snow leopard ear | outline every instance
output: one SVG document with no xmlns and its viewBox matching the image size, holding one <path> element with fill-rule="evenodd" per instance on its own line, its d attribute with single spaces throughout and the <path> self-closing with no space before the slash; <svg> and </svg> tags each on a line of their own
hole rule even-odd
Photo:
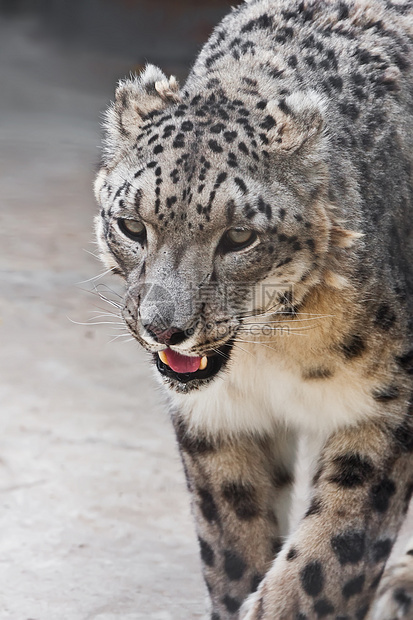
<svg viewBox="0 0 413 620">
<path fill-rule="evenodd" d="M 120 81 L 116 90 L 114 102 L 107 111 L 104 126 L 106 134 L 106 155 L 111 160 L 116 152 L 124 147 L 126 142 L 127 146 L 135 141 L 145 117 L 151 112 L 160 110 L 180 101 L 179 84 L 174 76 L 168 78 L 158 67 L 148 64 L 140 76 Z"/>
<path fill-rule="evenodd" d="M 297 92 L 281 100 L 268 102 L 266 108 L 269 113 L 261 127 L 268 127 L 267 137 L 274 152 L 294 153 L 300 150 L 305 146 L 313 146 L 321 137 L 324 125 L 324 107 L 323 99 L 315 91 Z"/>
</svg>

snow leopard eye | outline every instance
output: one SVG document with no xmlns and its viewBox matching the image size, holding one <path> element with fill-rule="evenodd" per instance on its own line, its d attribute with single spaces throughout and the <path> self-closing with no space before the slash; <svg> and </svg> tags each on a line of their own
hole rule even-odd
<svg viewBox="0 0 413 620">
<path fill-rule="evenodd" d="M 226 252 L 237 251 L 241 250 L 251 245 L 257 238 L 257 233 L 252 230 L 244 228 L 232 228 L 227 231 L 222 239 L 221 244 L 222 249 Z"/>
<path fill-rule="evenodd" d="M 137 220 L 127 219 L 119 219 L 118 224 L 119 228 L 124 235 L 135 241 L 143 242 L 146 237 L 146 230 L 145 225 L 141 222 Z"/>
</svg>

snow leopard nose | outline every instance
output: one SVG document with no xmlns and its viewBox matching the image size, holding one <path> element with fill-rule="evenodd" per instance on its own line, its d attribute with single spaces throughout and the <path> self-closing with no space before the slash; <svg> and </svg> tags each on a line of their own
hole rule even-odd
<svg viewBox="0 0 413 620">
<path fill-rule="evenodd" d="M 175 327 L 172 327 L 168 329 L 163 331 L 158 328 L 152 324 L 145 324 L 144 327 L 150 336 L 159 343 L 167 345 L 176 345 L 181 343 L 188 337 L 187 333 Z"/>
</svg>

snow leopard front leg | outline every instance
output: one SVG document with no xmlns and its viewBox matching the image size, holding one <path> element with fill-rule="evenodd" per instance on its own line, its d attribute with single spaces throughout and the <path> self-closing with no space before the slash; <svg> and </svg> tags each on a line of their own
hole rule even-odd
<svg viewBox="0 0 413 620">
<path fill-rule="evenodd" d="M 237 620 L 242 603 L 250 593 L 254 592 L 281 548 L 286 531 L 294 473 L 295 447 L 295 435 L 282 430 L 273 437 L 225 439 L 213 439 L 191 434 L 180 414 L 174 414 L 173 419 L 189 488 L 192 498 L 192 505 L 199 542 L 204 576 L 211 600 L 211 620 Z"/>
<path fill-rule="evenodd" d="M 400 421 L 368 423 L 336 433 L 326 443 L 321 453 L 317 472 L 313 481 L 311 503 L 298 528 L 290 537 L 257 591 L 245 604 L 239 617 L 245 620 L 310 620 L 318 618 L 348 620 L 362 620 L 366 618 L 398 531 L 406 513 L 413 488 L 412 458 L 413 446 L 412 407 L 409 415 Z"/>
</svg>

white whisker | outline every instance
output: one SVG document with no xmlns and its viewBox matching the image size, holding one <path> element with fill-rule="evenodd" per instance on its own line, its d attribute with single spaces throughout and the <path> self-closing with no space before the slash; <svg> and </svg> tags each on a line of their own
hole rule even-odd
<svg viewBox="0 0 413 620">
<path fill-rule="evenodd" d="M 100 259 L 99 255 L 96 255 L 95 253 L 88 250 L 84 248 L 83 247 L 83 251 L 86 253 L 87 253 L 92 256 L 98 260 L 100 260 Z M 95 243 L 97 245 L 99 244 L 96 242 L 89 242 L 91 243 Z"/>
<path fill-rule="evenodd" d="M 129 336 L 130 339 L 125 342 L 129 342 L 135 339 L 130 337 L 130 334 L 128 331 L 128 333 L 120 334 L 113 337 L 109 342 L 109 344 L 119 340 L 120 338 L 124 338 Z"/>
<path fill-rule="evenodd" d="M 120 326 L 122 327 L 118 327 L 115 329 L 125 328 L 124 324 L 120 322 L 101 321 L 93 322 L 79 322 L 74 320 L 67 316 L 65 317 L 72 323 L 78 325 L 84 326 L 105 325 Z"/>
<path fill-rule="evenodd" d="M 261 323 L 257 322 L 253 322 L 249 323 L 248 321 L 244 321 L 242 325 L 258 325 L 279 324 L 285 324 L 287 320 L 288 319 L 279 319 L 281 320 L 267 321 Z M 312 318 L 302 319 L 293 319 L 290 323 L 289 321 L 289 325 L 297 323 L 313 321 L 316 321 L 323 318 L 327 318 L 327 315 L 323 316 L 321 316 L 318 318 L 310 317 Z"/>
<path fill-rule="evenodd" d="M 234 341 L 233 346 L 236 347 L 244 352 L 249 354 L 253 356 L 254 356 L 252 352 L 247 350 L 240 346 L 239 341 Z M 244 342 L 243 340 L 242 342 Z"/>
<path fill-rule="evenodd" d="M 113 268 L 111 268 L 96 276 L 94 276 L 86 280 L 78 282 L 77 284 L 84 284 L 92 281 L 97 280 L 103 277 L 109 273 L 112 272 Z"/>
<path fill-rule="evenodd" d="M 102 288 L 107 290 L 120 299 L 123 300 L 123 299 L 122 295 L 112 288 L 105 283 L 100 283 L 94 287 L 97 294 L 100 295 L 102 294 L 100 290 L 98 290 Z"/>
<path fill-rule="evenodd" d="M 104 318 L 114 318 L 119 319 L 123 318 L 121 316 L 114 313 L 102 313 L 104 314 L 100 314 L 93 317 L 91 317 L 95 319 Z M 94 313 L 97 311 L 89 311 Z"/>
</svg>

